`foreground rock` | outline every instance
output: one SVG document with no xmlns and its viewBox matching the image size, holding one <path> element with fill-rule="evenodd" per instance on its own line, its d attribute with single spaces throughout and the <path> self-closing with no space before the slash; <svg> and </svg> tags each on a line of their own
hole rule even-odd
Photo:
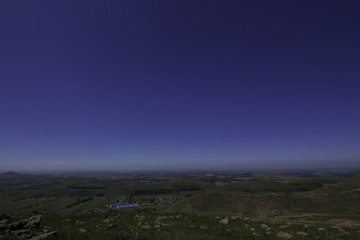
<svg viewBox="0 0 360 240">
<path fill-rule="evenodd" d="M 50 236 L 57 234 L 57 231 L 47 232 L 39 234 L 38 229 L 39 229 L 42 217 L 41 215 L 37 215 L 29 218 L 20 220 L 16 222 L 12 222 L 10 217 L 6 216 L 1 216 L 0 225 L 1 237 L 2 235 L 4 239 L 6 239 L 11 236 L 13 236 L 24 239 L 37 240 L 44 239 Z"/>
<path fill-rule="evenodd" d="M 29 217 L 31 218 L 21 220 L 15 223 L 11 223 L 8 227 L 9 230 L 12 231 L 24 229 L 29 230 L 35 230 L 39 227 L 41 220 L 42 215 L 36 215 L 38 216 Z"/>
<path fill-rule="evenodd" d="M 44 233 L 37 236 L 33 237 L 30 239 L 28 240 L 38 240 L 45 239 L 50 236 L 53 236 L 57 234 L 57 231 L 53 231 L 53 232 Z"/>
<path fill-rule="evenodd" d="M 20 237 L 28 238 L 33 236 L 33 233 L 31 233 L 39 228 L 42 216 L 40 215 L 36 215 L 38 216 L 34 216 L 27 219 L 23 219 L 17 222 L 8 224 L 6 227 L 9 233 L 10 234 L 15 236 Z"/>
<path fill-rule="evenodd" d="M 291 239 L 293 236 L 291 234 L 284 232 L 280 232 L 276 235 L 280 238 L 287 239 Z"/>
<path fill-rule="evenodd" d="M 221 224 L 229 224 L 229 219 L 227 218 L 225 218 L 219 221 Z"/>
</svg>

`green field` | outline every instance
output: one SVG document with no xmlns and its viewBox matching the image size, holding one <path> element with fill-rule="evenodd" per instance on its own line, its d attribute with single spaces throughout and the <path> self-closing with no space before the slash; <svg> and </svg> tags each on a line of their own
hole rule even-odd
<svg viewBox="0 0 360 240">
<path fill-rule="evenodd" d="M 360 177 L 356 171 L 280 172 L 252 172 L 219 171 L 215 172 L 153 173 L 92 173 L 40 175 L 9 173 L 0 174 L 0 214 L 11 217 L 12 221 L 38 214 L 43 215 L 40 231 L 45 227 L 57 231 L 57 235 L 48 237 L 56 239 L 265 239 L 279 239 L 288 237 L 292 239 L 360 239 Z M 138 207 L 131 209 L 113 210 L 108 205 L 113 203 L 120 204 L 137 203 Z M 228 219 L 229 223 L 221 223 L 221 219 Z M 10 239 L 13 236 L 0 233 Z"/>
</svg>

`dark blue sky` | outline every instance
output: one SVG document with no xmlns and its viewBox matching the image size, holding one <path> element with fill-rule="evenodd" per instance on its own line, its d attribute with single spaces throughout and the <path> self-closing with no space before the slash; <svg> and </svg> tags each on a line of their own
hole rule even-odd
<svg viewBox="0 0 360 240">
<path fill-rule="evenodd" d="M 205 168 L 264 168 L 360 167 L 360 4 L 356 1 L 132 1 L 20 1 L 6 0 L 0 3 L 0 170 L 107 170 Z"/>
</svg>

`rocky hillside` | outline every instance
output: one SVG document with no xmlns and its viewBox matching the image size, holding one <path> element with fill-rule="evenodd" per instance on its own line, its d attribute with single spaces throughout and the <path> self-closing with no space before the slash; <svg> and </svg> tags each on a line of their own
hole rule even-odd
<svg viewBox="0 0 360 240">
<path fill-rule="evenodd" d="M 185 240 L 190 239 L 218 240 L 219 239 L 228 240 L 237 239 L 260 240 L 284 239 L 299 240 L 321 239 L 332 240 L 355 240 L 360 239 L 360 232 L 357 226 L 344 225 L 339 223 L 325 224 L 320 222 L 316 223 L 303 223 L 288 221 L 268 221 L 236 216 L 211 216 L 188 214 L 173 214 L 150 212 L 145 212 L 128 209 L 124 211 L 120 210 L 101 213 L 96 211 L 86 211 L 73 214 L 46 214 L 42 216 L 33 216 L 19 221 L 13 222 L 7 218 L 2 220 L 2 229 L 0 232 L 0 239 L 44 239 L 48 240 L 59 239 L 93 240 L 132 239 L 144 239 L 148 240 L 157 239 Z"/>
<path fill-rule="evenodd" d="M 1 233 L 0 238 L 5 239 L 19 238 L 23 239 L 36 240 L 44 239 L 50 236 L 53 236 L 57 234 L 57 231 L 49 231 L 53 228 L 44 226 L 41 230 L 39 227 L 41 222 L 42 216 L 40 215 L 33 216 L 29 218 L 18 220 L 20 221 L 13 222 L 9 216 L 3 215 L 2 214 L 0 222 L 0 231 Z"/>
</svg>

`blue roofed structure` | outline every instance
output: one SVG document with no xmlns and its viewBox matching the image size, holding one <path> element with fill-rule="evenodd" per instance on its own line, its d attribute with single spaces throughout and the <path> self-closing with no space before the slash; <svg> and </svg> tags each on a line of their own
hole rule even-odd
<svg viewBox="0 0 360 240">
<path fill-rule="evenodd" d="M 110 204 L 109 207 L 114 208 L 127 208 L 136 207 L 139 205 L 135 204 L 128 204 L 122 205 L 114 204 Z"/>
<path fill-rule="evenodd" d="M 127 208 L 136 207 L 139 205 L 135 204 L 128 204 L 126 205 L 118 205 L 117 208 Z"/>
</svg>

